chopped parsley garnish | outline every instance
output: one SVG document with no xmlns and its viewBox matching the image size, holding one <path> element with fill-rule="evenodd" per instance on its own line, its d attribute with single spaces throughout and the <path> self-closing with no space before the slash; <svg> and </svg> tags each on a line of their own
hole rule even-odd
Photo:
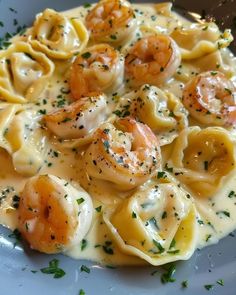
<svg viewBox="0 0 236 295">
<path fill-rule="evenodd" d="M 120 110 L 116 110 L 113 112 L 116 116 L 121 117 L 122 113 Z"/>
<path fill-rule="evenodd" d="M 103 249 L 106 254 L 113 255 L 114 253 L 113 249 L 111 248 L 112 242 L 110 241 L 105 241 L 105 245 L 102 246 Z"/>
<path fill-rule="evenodd" d="M 37 112 L 40 113 L 38 114 L 45 115 L 47 111 L 45 110 L 47 109 L 41 109 Z"/>
<path fill-rule="evenodd" d="M 86 239 L 82 239 L 81 244 L 81 251 L 82 251 L 86 248 L 88 243 Z"/>
<path fill-rule="evenodd" d="M 164 171 L 159 171 L 157 175 L 158 180 L 159 179 L 162 178 L 166 178 L 166 175 Z"/>
<path fill-rule="evenodd" d="M 99 206 L 94 209 L 99 213 L 100 211 L 101 213 L 102 206 Z"/>
<path fill-rule="evenodd" d="M 83 265 L 82 265 L 80 269 L 81 272 L 85 272 L 89 274 L 90 272 L 90 270 L 87 266 Z"/>
<path fill-rule="evenodd" d="M 58 279 L 59 278 L 63 277 L 66 274 L 64 270 L 60 268 L 59 267 L 59 261 L 58 259 L 54 259 L 49 262 L 49 267 L 47 267 L 40 269 L 41 272 L 45 274 L 52 274 L 54 278 Z"/>
<path fill-rule="evenodd" d="M 133 210 L 132 214 L 132 218 L 137 218 L 137 215 Z"/>
<path fill-rule="evenodd" d="M 86 52 L 81 55 L 81 56 L 86 59 L 90 58 L 91 57 L 91 53 L 90 52 Z"/>
<path fill-rule="evenodd" d="M 115 35 L 110 35 L 110 37 L 112 40 L 116 40 L 117 38 L 117 36 Z"/>
<path fill-rule="evenodd" d="M 81 198 L 76 200 L 78 205 L 79 205 L 85 201 L 84 198 Z"/>
<path fill-rule="evenodd" d="M 165 247 L 164 249 L 161 244 L 155 240 L 153 238 L 153 243 L 155 246 L 156 248 L 157 246 L 157 250 L 158 249 L 160 254 L 164 252 L 165 251 Z"/>
<path fill-rule="evenodd" d="M 222 286 L 224 286 L 224 282 L 223 279 L 220 279 L 216 281 L 217 283 L 218 284 Z"/>
<path fill-rule="evenodd" d="M 228 217 L 230 217 L 230 212 L 223 210 L 221 211 L 217 211 L 216 214 L 219 215 L 224 215 Z"/>
<path fill-rule="evenodd" d="M 183 280 L 181 284 L 182 288 L 187 288 L 188 286 L 188 281 L 186 279 L 184 282 Z"/>
<path fill-rule="evenodd" d="M 85 295 L 85 291 L 82 289 L 80 289 L 79 294 L 80 295 Z"/>
<path fill-rule="evenodd" d="M 206 284 L 208 285 L 204 285 L 204 288 L 209 291 L 210 290 L 215 286 L 212 284 Z"/>
<path fill-rule="evenodd" d="M 175 280 L 177 279 L 173 278 L 174 273 L 175 275 L 176 269 L 176 268 L 174 264 L 168 264 L 163 268 L 167 271 L 161 275 L 161 282 L 164 284 L 171 282 L 171 283 L 176 281 Z"/>
<path fill-rule="evenodd" d="M 82 6 L 85 8 L 87 8 L 91 7 L 91 4 L 90 3 L 86 3 Z"/>
<path fill-rule="evenodd" d="M 176 240 L 173 238 L 169 247 L 169 249 L 174 248 L 176 244 Z"/>
<path fill-rule="evenodd" d="M 208 161 L 204 161 L 204 170 L 206 170 L 207 172 L 208 168 Z"/>
<path fill-rule="evenodd" d="M 167 213 L 168 212 L 164 211 L 161 218 L 163 219 L 167 218 Z"/>
<path fill-rule="evenodd" d="M 228 195 L 229 198 L 236 197 L 236 195 L 235 191 L 230 191 L 230 193 Z"/>
</svg>

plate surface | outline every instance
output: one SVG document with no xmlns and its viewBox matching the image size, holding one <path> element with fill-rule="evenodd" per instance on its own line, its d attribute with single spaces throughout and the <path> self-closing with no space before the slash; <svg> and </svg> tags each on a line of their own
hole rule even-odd
<svg viewBox="0 0 236 295">
<path fill-rule="evenodd" d="M 233 234 L 222 240 L 216 245 L 208 247 L 200 251 L 197 250 L 190 260 L 176 263 L 175 282 L 163 285 L 159 279 L 164 269 L 151 267 L 139 268 L 121 268 L 111 269 L 84 261 L 73 260 L 61 255 L 53 256 L 43 255 L 29 250 L 21 245 L 14 245 L 15 240 L 9 237 L 10 232 L 0 226 L 0 295 L 26 295 L 30 294 L 39 295 L 79 295 L 82 288 L 86 295 L 158 295 L 172 294 L 177 295 L 187 294 L 192 295 L 213 294 L 236 295 L 236 239 Z M 0 36 L 7 32 L 15 32 L 19 25 L 30 25 L 36 13 L 47 7 L 63 10 L 75 7 L 84 2 L 77 0 L 58 0 L 54 1 L 44 0 L 0 0 L 0 20 L 5 24 L 0 29 Z M 185 12 L 192 11 L 200 14 L 214 16 L 219 19 L 219 24 L 236 30 L 236 0 L 202 1 L 176 0 L 175 6 Z M 66 275 L 60 279 L 54 279 L 49 275 L 41 274 L 40 268 L 48 266 L 48 262 L 56 257 L 60 262 L 60 267 L 66 271 Z M 79 271 L 82 264 L 90 267 L 90 274 Z M 188 280 L 188 288 L 183 289 L 180 282 Z M 220 279 L 224 280 L 224 287 L 215 282 Z M 210 292 L 203 286 L 214 285 Z M 159 270 L 155 275 L 150 275 L 154 270 Z M 14 19 L 18 20 L 18 25 L 14 25 Z"/>
</svg>

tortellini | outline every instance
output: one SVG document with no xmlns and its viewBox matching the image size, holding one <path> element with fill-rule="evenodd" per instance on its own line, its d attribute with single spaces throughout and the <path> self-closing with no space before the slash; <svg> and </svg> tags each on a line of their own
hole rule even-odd
<svg viewBox="0 0 236 295">
<path fill-rule="evenodd" d="M 79 19 L 75 18 L 69 19 L 61 14 L 51 9 L 46 9 L 44 12 L 38 15 L 35 22 L 33 27 L 32 32 L 29 37 L 29 41 L 34 48 L 43 52 L 47 55 L 52 58 L 59 59 L 66 59 L 70 58 L 75 54 L 79 53 L 87 45 L 88 39 L 88 34 L 87 30 L 83 24 Z"/>
<path fill-rule="evenodd" d="M 201 24 L 195 23 L 187 27 L 180 27 L 172 32 L 171 36 L 177 43 L 181 50 L 182 59 L 186 60 L 190 60 L 195 59 L 213 52 L 217 50 L 228 46 L 232 42 L 233 38 L 229 30 L 225 30 L 222 34 L 219 29 L 215 23 L 207 23 Z"/>
<path fill-rule="evenodd" d="M 229 66 L 229 62 L 227 59 L 227 53 L 226 49 L 222 49 L 221 51 L 215 51 L 209 54 L 205 55 L 193 60 L 185 60 L 178 69 L 177 74 L 176 72 L 175 76 L 177 79 L 186 83 L 192 78 L 199 73 L 207 71 L 214 71 L 212 72 L 218 71 L 224 74 L 228 78 L 230 78 L 236 75 L 236 60 L 231 60 Z"/>
<path fill-rule="evenodd" d="M 116 110 L 114 113 L 121 117 L 132 116 L 136 118 L 140 121 L 148 125 L 152 130 L 152 131 L 158 135 L 161 145 L 167 144 L 173 141 L 180 131 L 186 127 L 188 123 L 187 120 L 187 112 L 178 98 L 171 93 L 162 91 L 160 88 L 146 84 L 138 90 L 133 91 L 127 94 L 121 98 Z"/>
<path fill-rule="evenodd" d="M 54 66 L 53 62 L 48 59 L 44 54 L 36 51 L 27 43 L 23 42 L 16 42 L 10 46 L 7 50 L 0 51 L 0 100 L 17 103 L 24 103 L 28 101 L 36 100 L 47 84 L 49 79 L 52 75 L 54 70 Z"/>
<path fill-rule="evenodd" d="M 145 260 L 154 265 L 159 265 L 181 259 L 188 259 L 192 254 L 195 249 L 197 232 L 196 221 L 196 213 L 191 200 L 186 197 L 186 192 L 166 177 L 160 181 L 157 179 L 150 182 L 141 187 L 129 198 L 123 201 L 116 209 L 108 207 L 104 213 L 104 219 L 118 245 L 122 251 L 128 254 L 137 256 Z"/>
<path fill-rule="evenodd" d="M 211 197 L 217 190 L 224 176 L 229 175 L 227 174 L 235 168 L 235 151 L 234 144 L 230 137 L 229 133 L 220 127 L 209 127 L 202 130 L 198 127 L 191 127 L 182 131 L 174 143 L 172 149 L 172 153 L 166 167 L 173 169 L 174 175 L 191 191 L 197 196 L 202 197 Z"/>
<path fill-rule="evenodd" d="M 34 112 L 24 109 L 22 106 L 14 104 L 0 104 L 0 147 L 6 150 L 12 157 L 13 165 L 16 171 L 21 174 L 27 176 L 35 175 L 39 171 L 43 164 L 41 152 L 44 146 L 44 139 L 40 129 L 37 129 L 38 125 L 37 120 L 38 119 Z"/>
</svg>

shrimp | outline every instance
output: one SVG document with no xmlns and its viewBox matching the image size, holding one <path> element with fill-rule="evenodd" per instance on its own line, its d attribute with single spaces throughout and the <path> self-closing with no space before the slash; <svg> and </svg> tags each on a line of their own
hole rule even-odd
<svg viewBox="0 0 236 295">
<path fill-rule="evenodd" d="M 47 128 L 57 136 L 64 139 L 71 139 L 82 138 L 88 135 L 98 126 L 106 120 L 107 114 L 107 103 L 105 95 L 97 93 L 94 93 L 93 96 L 86 97 L 81 99 L 62 109 L 55 111 L 50 114 L 44 116 L 43 120 L 46 124 Z"/>
<path fill-rule="evenodd" d="M 114 91 L 122 84 L 124 75 L 124 60 L 123 56 L 119 54 L 120 53 L 107 44 L 99 44 L 86 49 L 87 50 L 76 58 L 72 66 L 70 80 L 70 88 L 73 99 L 79 99 L 84 96 L 88 96 L 90 92 L 99 91 L 105 92 L 106 91 Z"/>
<path fill-rule="evenodd" d="M 195 119 L 201 123 L 208 125 L 227 126 L 231 126 L 236 124 L 236 88 L 232 81 L 228 80 L 223 73 L 215 71 L 209 71 L 200 74 L 195 77 L 188 83 L 186 85 L 183 92 L 183 104 L 188 110 L 191 116 Z"/>
<path fill-rule="evenodd" d="M 153 176 L 160 167 L 161 163 L 161 156 L 159 142 L 155 135 L 147 125 L 138 122 L 130 117 L 123 118 L 116 121 L 117 129 L 112 123 L 105 123 L 97 129 L 94 135 L 94 139 L 84 156 L 85 164 L 88 175 L 100 179 L 106 180 L 118 185 L 118 189 L 122 190 L 131 189 L 142 184 Z"/>
<path fill-rule="evenodd" d="M 128 39 L 132 37 L 136 30 L 137 26 L 137 21 L 133 10 L 130 5 L 129 1 L 115 0 L 102 0 L 89 12 L 86 18 L 86 26 L 90 32 L 92 40 L 96 42 L 103 42 L 114 43 L 118 44 L 123 43 Z"/>
<path fill-rule="evenodd" d="M 82 240 L 88 231 L 92 221 L 93 206 L 89 195 L 81 189 L 77 190 L 67 182 L 53 175 L 39 175 L 28 180 L 20 196 L 19 209 L 19 229 L 23 237 L 28 241 L 32 248 L 44 253 L 57 253 L 67 250 Z"/>
<path fill-rule="evenodd" d="M 164 35 L 152 35 L 142 39 L 138 41 L 132 46 L 127 55 L 125 61 L 125 68 L 127 76 L 131 78 L 131 80 L 135 85 L 140 86 L 146 83 L 149 84 L 158 86 L 162 84 L 172 76 L 180 65 L 181 57 L 180 51 L 177 45 L 173 39 L 168 36 Z"/>
</svg>

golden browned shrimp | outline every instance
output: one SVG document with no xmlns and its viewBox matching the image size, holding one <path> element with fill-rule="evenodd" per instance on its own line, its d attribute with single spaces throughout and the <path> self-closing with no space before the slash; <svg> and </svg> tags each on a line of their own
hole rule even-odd
<svg viewBox="0 0 236 295">
<path fill-rule="evenodd" d="M 124 73 L 124 60 L 122 56 L 113 48 L 107 44 L 99 44 L 86 49 L 83 53 L 76 58 L 72 66 L 70 80 L 70 88 L 73 99 L 78 99 L 82 97 L 87 96 L 92 92 L 97 91 L 107 92 L 116 90 L 120 86 L 123 81 Z"/>
<path fill-rule="evenodd" d="M 62 109 L 52 112 L 51 114 L 45 115 L 43 119 L 47 127 L 56 135 L 61 138 L 66 139 L 72 139 L 81 138 L 89 134 L 102 123 L 104 122 L 107 116 L 107 103 L 105 95 L 97 93 L 94 93 L 93 96 L 86 97 L 76 101 L 70 105 Z"/>
<path fill-rule="evenodd" d="M 86 26 L 91 34 L 91 39 L 97 42 L 121 43 L 126 41 L 136 31 L 137 23 L 134 12 L 130 5 L 129 1 L 117 0 L 102 0 L 89 12 L 86 18 Z"/>
<path fill-rule="evenodd" d="M 233 82 L 226 78 L 224 74 L 216 71 L 209 71 L 200 74 L 193 78 L 185 87 L 183 93 L 183 103 L 190 113 L 191 116 L 198 121 L 204 124 L 211 125 L 225 126 L 236 125 L 236 88 L 233 83 Z"/>
<path fill-rule="evenodd" d="M 126 73 L 133 83 L 138 86 L 142 85 L 146 83 L 158 86 L 162 84 L 172 76 L 180 65 L 181 58 L 180 51 L 177 45 L 173 39 L 168 36 L 164 35 L 153 35 L 143 38 L 135 43 L 131 48 L 128 53 L 125 60 L 125 67 Z"/>
<path fill-rule="evenodd" d="M 93 206 L 89 195 L 84 191 L 82 189 L 78 190 L 73 187 L 67 182 L 53 175 L 39 175 L 28 180 L 21 195 L 19 206 L 19 229 L 23 236 L 29 243 L 32 248 L 45 253 L 55 253 L 67 250 L 74 245 L 79 243 L 84 237 L 89 229 L 92 219 Z"/>
<path fill-rule="evenodd" d="M 142 184 L 154 175 L 161 164 L 161 157 L 159 143 L 155 135 L 147 125 L 137 122 L 133 118 L 127 117 L 116 122 L 117 128 L 112 124 L 106 123 L 99 127 L 94 135 L 94 140 L 86 152 L 85 157 L 85 163 L 88 175 L 100 179 L 107 180 L 118 185 L 121 190 L 131 189 Z"/>
</svg>

